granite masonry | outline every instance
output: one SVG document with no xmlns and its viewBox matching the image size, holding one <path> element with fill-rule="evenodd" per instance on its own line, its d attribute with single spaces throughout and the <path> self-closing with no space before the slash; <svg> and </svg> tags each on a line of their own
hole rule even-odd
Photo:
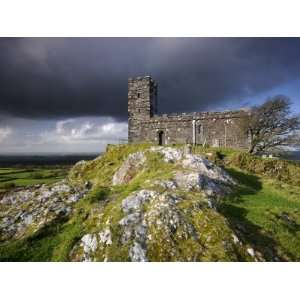
<svg viewBox="0 0 300 300">
<path fill-rule="evenodd" d="M 247 134 L 241 130 L 241 123 L 248 112 L 242 110 L 238 111 L 214 112 L 202 112 L 175 114 L 166 114 L 158 115 L 157 110 L 157 85 L 153 79 L 149 76 L 128 79 L 128 139 L 129 143 L 135 143 L 148 142 L 160 145 L 179 144 L 183 144 L 187 143 L 192 144 L 207 145 L 217 147 L 228 147 L 242 149 L 247 149 L 249 146 L 249 140 Z"/>
</svg>

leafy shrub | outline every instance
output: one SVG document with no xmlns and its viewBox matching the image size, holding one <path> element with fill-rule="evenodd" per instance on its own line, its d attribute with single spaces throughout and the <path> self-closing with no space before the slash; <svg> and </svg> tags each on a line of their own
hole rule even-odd
<svg viewBox="0 0 300 300">
<path fill-rule="evenodd" d="M 108 196 L 110 191 L 109 188 L 105 187 L 98 187 L 94 189 L 87 197 L 88 202 L 91 204 L 96 202 L 105 200 Z"/>
<path fill-rule="evenodd" d="M 300 185 L 300 164 L 296 162 L 292 162 L 284 160 L 270 159 L 264 159 L 252 155 L 247 153 L 240 153 L 233 156 L 230 162 L 230 164 L 244 170 L 260 175 L 266 176 L 270 178 L 279 180 L 286 183 L 296 185 Z"/>
</svg>

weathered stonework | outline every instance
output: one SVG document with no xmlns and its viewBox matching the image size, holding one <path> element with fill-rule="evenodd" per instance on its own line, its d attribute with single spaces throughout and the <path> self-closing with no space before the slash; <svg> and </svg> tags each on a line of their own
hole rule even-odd
<svg viewBox="0 0 300 300">
<path fill-rule="evenodd" d="M 241 129 L 240 123 L 248 112 L 242 111 L 218 112 L 202 112 L 175 114 L 169 114 L 157 115 L 157 85 L 150 76 L 143 77 L 129 78 L 128 83 L 128 137 L 129 143 L 134 143 L 147 142 L 164 145 L 165 144 L 186 144 L 184 143 L 207 145 L 218 147 L 229 147 L 243 149 L 247 149 L 249 146 L 248 136 Z"/>
</svg>

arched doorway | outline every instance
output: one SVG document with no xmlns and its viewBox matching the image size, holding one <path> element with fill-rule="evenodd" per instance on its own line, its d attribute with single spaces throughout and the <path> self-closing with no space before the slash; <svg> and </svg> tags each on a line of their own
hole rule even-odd
<svg viewBox="0 0 300 300">
<path fill-rule="evenodd" d="M 164 131 L 159 131 L 158 134 L 158 141 L 159 145 L 165 145 L 165 136 Z"/>
</svg>

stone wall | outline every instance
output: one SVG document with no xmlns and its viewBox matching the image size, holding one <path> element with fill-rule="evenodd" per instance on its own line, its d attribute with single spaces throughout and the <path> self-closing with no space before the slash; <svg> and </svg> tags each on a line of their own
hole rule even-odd
<svg viewBox="0 0 300 300">
<path fill-rule="evenodd" d="M 249 146 L 248 136 L 242 132 L 239 125 L 243 118 L 247 113 L 243 111 L 219 112 L 208 112 L 156 115 L 157 102 L 157 86 L 148 75 L 147 77 L 140 77 L 133 79 L 129 79 L 128 101 L 129 129 L 129 143 L 148 142 L 158 144 L 178 144 L 191 143 L 221 147 L 229 147 L 243 149 L 247 149 Z"/>
</svg>

